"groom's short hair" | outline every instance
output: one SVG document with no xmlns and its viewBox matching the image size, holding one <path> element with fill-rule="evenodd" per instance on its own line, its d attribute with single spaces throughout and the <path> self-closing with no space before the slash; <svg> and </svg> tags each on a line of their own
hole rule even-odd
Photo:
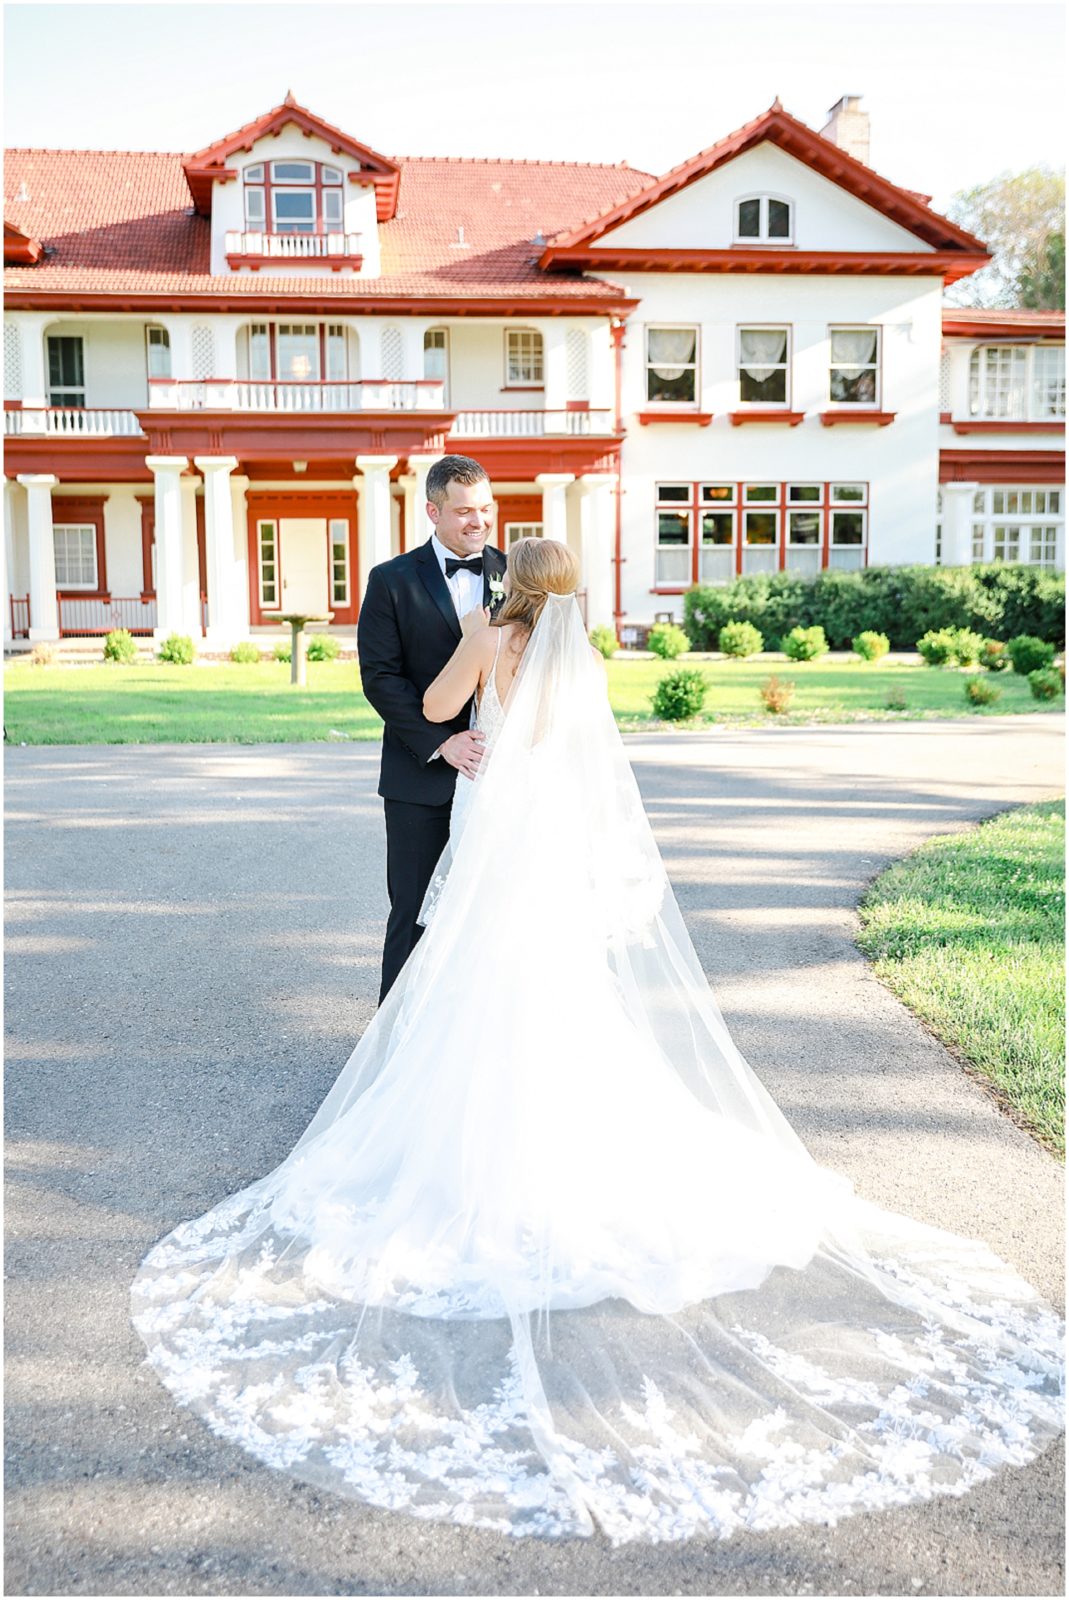
<svg viewBox="0 0 1069 1600">
<path fill-rule="evenodd" d="M 468 486 L 490 479 L 486 471 L 476 460 L 460 455 L 446 455 L 434 464 L 426 476 L 426 497 L 440 509 L 444 506 L 450 483 L 455 481 Z"/>
</svg>

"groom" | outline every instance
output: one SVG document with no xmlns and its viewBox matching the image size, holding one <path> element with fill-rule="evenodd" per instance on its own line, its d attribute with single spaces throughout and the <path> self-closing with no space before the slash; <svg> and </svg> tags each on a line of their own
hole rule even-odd
<svg viewBox="0 0 1069 1600">
<path fill-rule="evenodd" d="M 451 804 L 458 770 L 473 778 L 481 758 L 482 734 L 470 729 L 471 701 L 449 724 L 430 723 L 422 714 L 423 693 L 448 661 L 462 637 L 460 618 L 477 607 L 495 608 L 501 601 L 500 581 L 507 563 L 504 553 L 487 545 L 497 511 L 486 472 L 474 459 L 448 454 L 431 468 L 426 478 L 427 514 L 435 531 L 424 544 L 372 568 L 359 616 L 357 641 L 363 692 L 385 723 L 378 793 L 384 798 L 387 845 L 387 880 L 390 908 L 383 954 L 380 1005 L 423 931 L 416 920 L 432 874 L 448 840 Z"/>
</svg>

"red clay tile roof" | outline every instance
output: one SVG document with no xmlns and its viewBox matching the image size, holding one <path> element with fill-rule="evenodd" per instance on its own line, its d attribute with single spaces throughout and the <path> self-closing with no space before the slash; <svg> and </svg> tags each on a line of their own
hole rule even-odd
<svg viewBox="0 0 1069 1600">
<path fill-rule="evenodd" d="M 193 213 L 181 155 L 144 152 L 13 149 L 6 156 L 4 217 L 20 230 L 42 241 L 50 253 L 35 266 L 5 270 L 6 289 L 63 294 L 251 295 L 374 298 L 556 298 L 618 302 L 620 287 L 595 278 L 539 270 L 534 235 L 548 236 L 622 200 L 651 183 L 651 175 L 625 166 L 440 158 L 397 158 L 402 172 L 396 217 L 380 226 L 382 273 L 377 279 L 344 274 L 289 278 L 247 273 L 209 275 L 210 221 Z M 465 244 L 457 248 L 458 227 L 463 227 Z"/>
</svg>

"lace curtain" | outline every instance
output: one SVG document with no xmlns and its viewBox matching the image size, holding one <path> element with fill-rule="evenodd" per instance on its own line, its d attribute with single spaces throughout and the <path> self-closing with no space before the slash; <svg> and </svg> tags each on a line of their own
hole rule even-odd
<svg viewBox="0 0 1069 1600">
<path fill-rule="evenodd" d="M 850 366 L 875 364 L 876 358 L 877 334 L 875 329 L 859 329 L 855 330 L 836 330 L 831 335 L 831 358 L 833 364 Z"/>
<path fill-rule="evenodd" d="M 741 335 L 741 370 L 756 383 L 764 383 L 786 359 L 787 336 L 784 330 L 744 330 Z"/>
<path fill-rule="evenodd" d="M 650 362 L 658 364 L 652 366 L 652 370 L 658 378 L 667 381 L 678 379 L 686 367 L 694 363 L 696 350 L 696 335 L 694 329 L 650 329 L 648 337 L 648 354 Z"/>
</svg>

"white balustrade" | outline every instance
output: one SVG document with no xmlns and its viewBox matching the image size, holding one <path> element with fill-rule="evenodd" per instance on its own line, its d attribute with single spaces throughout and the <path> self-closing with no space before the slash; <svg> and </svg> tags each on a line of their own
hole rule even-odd
<svg viewBox="0 0 1069 1600">
<path fill-rule="evenodd" d="M 444 408 L 444 383 L 440 380 L 385 381 L 373 380 L 344 381 L 194 380 L 152 379 L 149 386 L 150 408 L 183 411 L 207 409 L 249 412 L 323 412 L 440 410 Z"/>
<path fill-rule="evenodd" d="M 554 435 L 571 436 L 593 436 L 612 433 L 612 413 L 608 411 L 530 410 L 499 410 L 465 411 L 458 413 L 450 429 L 452 436 L 494 438 L 537 438 Z"/>
<path fill-rule="evenodd" d="M 323 235 L 302 234 L 282 235 L 260 232 L 226 232 L 226 254 L 256 256 L 265 258 L 305 260 L 354 257 L 362 254 L 362 235 L 358 233 L 331 233 Z"/>
<path fill-rule="evenodd" d="M 31 436 L 110 437 L 121 436 L 134 437 L 141 436 L 142 431 L 136 415 L 131 411 L 112 409 L 64 408 L 9 410 L 4 413 L 6 435 Z"/>
</svg>

